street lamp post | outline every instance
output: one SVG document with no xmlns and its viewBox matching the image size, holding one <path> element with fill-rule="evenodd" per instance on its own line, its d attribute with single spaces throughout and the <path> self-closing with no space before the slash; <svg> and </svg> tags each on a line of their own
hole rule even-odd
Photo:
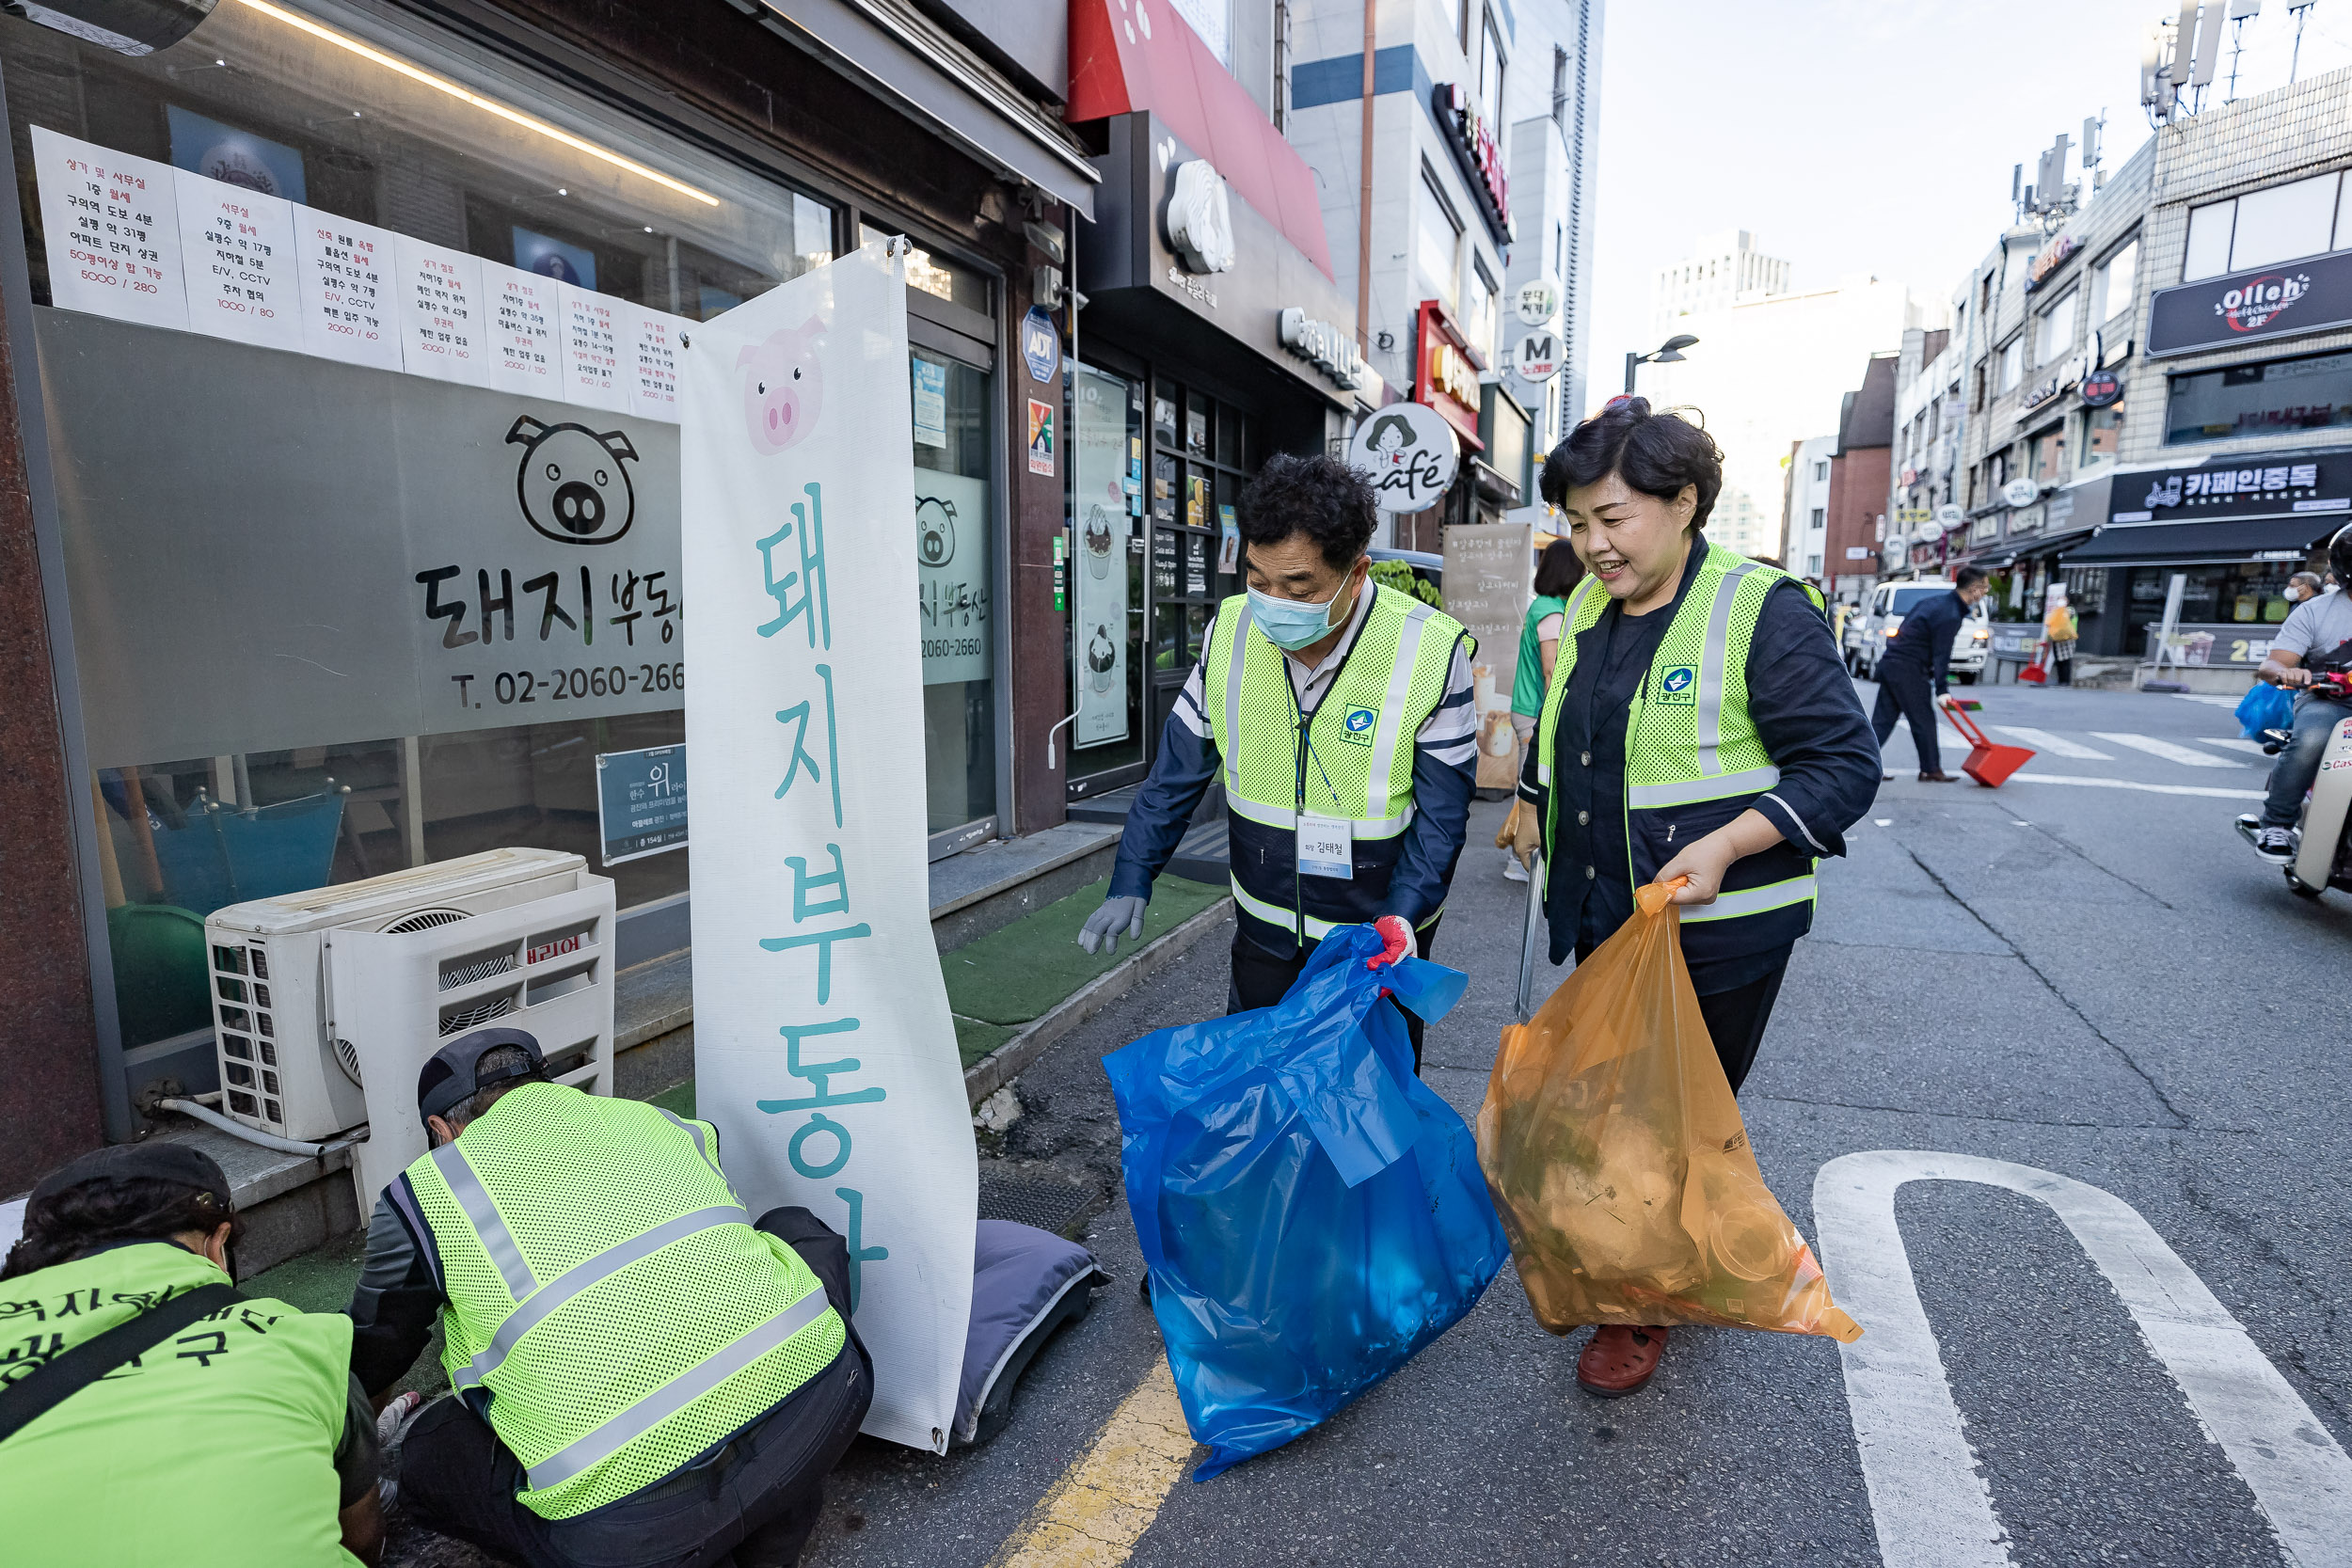
<svg viewBox="0 0 2352 1568">
<path fill-rule="evenodd" d="M 1629 351 L 1626 356 L 1624 395 L 1630 397 L 1635 391 L 1637 367 L 1644 363 L 1661 363 L 1680 362 L 1685 358 L 1680 350 L 1696 344 L 1700 341 L 1693 335 L 1678 334 L 1670 338 L 1658 349 L 1647 355 L 1637 355 Z"/>
</svg>

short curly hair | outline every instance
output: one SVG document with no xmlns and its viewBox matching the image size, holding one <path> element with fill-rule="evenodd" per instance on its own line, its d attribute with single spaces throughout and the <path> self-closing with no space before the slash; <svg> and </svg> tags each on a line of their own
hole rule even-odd
<svg viewBox="0 0 2352 1568">
<path fill-rule="evenodd" d="M 1723 453 L 1705 429 L 1674 410 L 1654 414 L 1647 401 L 1637 396 L 1613 398 L 1598 413 L 1578 424 L 1546 457 L 1539 483 L 1542 499 L 1555 506 L 1563 503 L 1569 488 L 1589 485 L 1613 473 L 1635 491 L 1671 501 L 1687 484 L 1696 489 L 1692 529 L 1703 528 L 1721 491 Z"/>
<path fill-rule="evenodd" d="M 1377 524 L 1374 492 L 1362 473 L 1326 455 L 1275 454 L 1241 492 L 1236 508 L 1238 528 L 1244 541 L 1250 546 L 1274 546 L 1302 532 L 1314 543 L 1327 564 L 1341 570 L 1353 565 L 1368 547 Z"/>
</svg>

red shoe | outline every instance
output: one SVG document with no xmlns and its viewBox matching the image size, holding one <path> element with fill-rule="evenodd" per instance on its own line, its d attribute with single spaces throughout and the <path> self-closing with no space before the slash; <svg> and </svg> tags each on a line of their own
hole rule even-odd
<svg viewBox="0 0 2352 1568">
<path fill-rule="evenodd" d="M 1662 1355 L 1668 1331 L 1662 1327 L 1612 1325 L 1600 1326 L 1580 1354 L 1577 1365 L 1577 1382 L 1585 1391 L 1601 1398 L 1620 1398 L 1639 1391 L 1654 1376 Z"/>
</svg>

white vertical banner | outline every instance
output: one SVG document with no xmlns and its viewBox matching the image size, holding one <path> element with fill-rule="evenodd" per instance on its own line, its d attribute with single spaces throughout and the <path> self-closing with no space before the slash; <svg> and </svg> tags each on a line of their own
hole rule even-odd
<svg viewBox="0 0 2352 1568">
<path fill-rule="evenodd" d="M 904 1445 L 944 1452 L 951 1433 L 969 1319 L 977 1210 L 977 1160 L 960 1059 L 929 921 L 926 817 L 908 747 L 923 731 L 915 543 L 904 256 L 879 241 L 681 334 L 683 563 L 693 682 L 685 700 L 695 791 L 691 856 L 697 1114 L 720 1127 L 724 1167 L 754 1212 L 783 1203 L 804 1205 L 849 1240 L 855 1323 L 875 1362 L 875 1395 L 864 1430 Z"/>
</svg>

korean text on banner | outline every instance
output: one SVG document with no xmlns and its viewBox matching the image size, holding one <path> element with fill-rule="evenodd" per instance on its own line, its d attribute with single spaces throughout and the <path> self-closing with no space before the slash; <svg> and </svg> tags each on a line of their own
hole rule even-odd
<svg viewBox="0 0 2352 1568">
<path fill-rule="evenodd" d="M 977 1203 L 977 1159 L 955 1038 L 929 923 L 924 821 L 901 788 L 909 736 L 921 736 L 922 674 L 915 617 L 881 612 L 916 597 L 916 537 L 905 524 L 914 485 L 903 258 L 880 241 L 687 331 L 681 359 L 684 572 L 697 609 L 689 635 L 697 675 L 686 702 L 695 795 L 691 857 L 698 1111 L 721 1129 L 726 1171 L 755 1213 L 775 1203 L 803 1204 L 848 1239 L 855 1323 L 876 1364 L 866 1432 L 943 1453 L 952 1426 L 970 1309 Z"/>
</svg>

